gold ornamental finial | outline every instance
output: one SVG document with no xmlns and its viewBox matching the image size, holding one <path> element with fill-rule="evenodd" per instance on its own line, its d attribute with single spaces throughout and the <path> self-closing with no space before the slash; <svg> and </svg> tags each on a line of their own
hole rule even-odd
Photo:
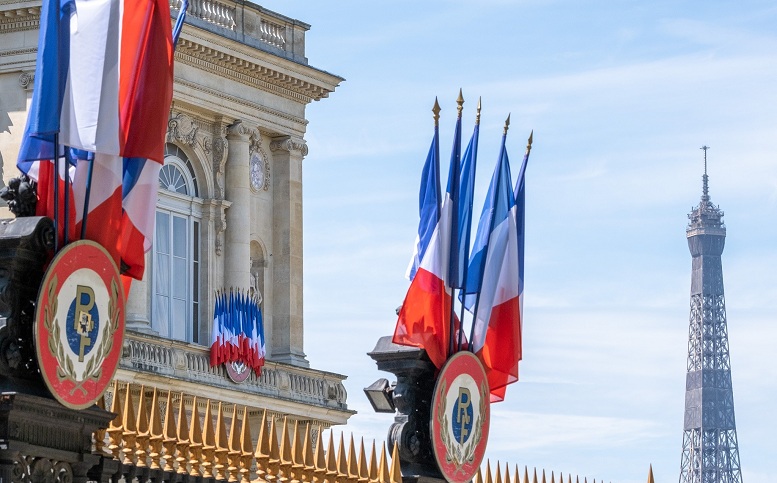
<svg viewBox="0 0 777 483">
<path fill-rule="evenodd" d="M 476 112 L 476 123 L 474 124 L 478 125 L 480 124 L 481 114 L 481 102 L 482 98 L 480 97 L 479 96 Z"/>
<path fill-rule="evenodd" d="M 649 473 L 647 483 L 654 483 L 654 478 L 652 468 L 652 464 L 650 464 Z"/>
<path fill-rule="evenodd" d="M 353 434 L 351 433 L 350 437 L 350 441 L 347 458 L 347 473 L 350 478 L 359 478 L 359 471 L 356 450 L 354 442 Z"/>
<path fill-rule="evenodd" d="M 458 118 L 461 119 L 462 115 L 464 100 L 462 93 L 462 89 L 460 88 L 459 96 L 458 96 L 457 100 L 457 104 Z"/>
<path fill-rule="evenodd" d="M 526 151 L 527 155 L 530 153 L 533 141 L 533 130 L 532 130 L 529 137 L 527 141 Z"/>
<path fill-rule="evenodd" d="M 434 105 L 432 109 L 435 127 L 439 125 L 440 114 L 441 108 L 438 102 L 438 100 L 436 96 Z"/>
<path fill-rule="evenodd" d="M 503 134 L 506 135 L 508 131 L 510 123 L 510 114 L 508 114 L 508 116 L 505 122 Z"/>
<path fill-rule="evenodd" d="M 389 479 L 390 483 L 402 483 L 402 479 L 400 465 L 399 449 L 397 443 L 395 442 L 392 452 L 391 462 L 391 466 L 389 474 Z"/>
<path fill-rule="evenodd" d="M 348 477 L 348 464 L 344 441 L 344 436 L 341 431 L 340 435 L 338 451 L 337 458 L 337 471 L 339 476 L 344 477 Z"/>
<path fill-rule="evenodd" d="M 374 482 L 378 480 L 378 464 L 377 459 L 376 444 L 374 439 L 372 442 L 372 446 L 370 459 L 368 464 L 369 466 L 369 472 L 368 477 L 371 482 Z"/>
<path fill-rule="evenodd" d="M 485 483 L 493 483 L 493 480 L 491 472 L 490 464 L 490 460 L 487 459 L 486 471 L 485 478 Z"/>
<path fill-rule="evenodd" d="M 380 483 L 389 483 L 389 467 L 387 457 L 385 444 L 381 444 L 381 451 L 378 472 L 378 478 L 377 478 Z"/>
</svg>

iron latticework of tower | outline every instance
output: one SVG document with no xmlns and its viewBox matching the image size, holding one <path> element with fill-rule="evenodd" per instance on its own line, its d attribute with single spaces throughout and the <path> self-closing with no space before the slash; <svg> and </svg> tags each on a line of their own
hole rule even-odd
<svg viewBox="0 0 777 483">
<path fill-rule="evenodd" d="M 692 277 L 684 425 L 680 483 L 742 483 L 735 419 L 721 258 L 727 231 L 722 219 L 724 213 L 709 200 L 705 153 L 705 172 L 703 178 L 703 192 L 700 203 L 689 215 L 690 222 L 687 229 L 687 239 L 692 258 Z"/>
</svg>

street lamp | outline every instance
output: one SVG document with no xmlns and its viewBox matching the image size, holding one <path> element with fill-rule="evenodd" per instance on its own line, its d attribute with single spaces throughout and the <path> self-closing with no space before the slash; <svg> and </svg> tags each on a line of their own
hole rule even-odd
<svg viewBox="0 0 777 483">
<path fill-rule="evenodd" d="M 393 401 L 393 391 L 394 389 L 387 379 L 383 378 L 376 380 L 373 384 L 363 389 L 375 411 L 379 413 L 395 413 L 395 407 Z"/>
</svg>

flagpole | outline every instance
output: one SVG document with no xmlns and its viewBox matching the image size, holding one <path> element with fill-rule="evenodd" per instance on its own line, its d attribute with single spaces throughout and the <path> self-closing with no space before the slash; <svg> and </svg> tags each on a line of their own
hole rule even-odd
<svg viewBox="0 0 777 483">
<path fill-rule="evenodd" d="M 81 239 L 85 239 L 86 229 L 87 225 L 88 211 L 90 199 L 91 186 L 93 174 L 93 168 L 95 161 L 94 157 L 92 160 L 87 160 L 88 165 L 84 204 L 82 218 Z M 96 152 L 94 156 L 96 156 Z"/>
<path fill-rule="evenodd" d="M 477 322 L 479 304 L 480 304 L 481 287 L 478 287 L 475 304 L 473 310 L 473 317 L 470 334 L 469 343 L 469 350 L 474 353 L 474 338 L 475 326 Z M 504 156 L 505 150 L 506 138 L 510 122 L 510 117 L 509 113 L 504 126 L 503 136 L 498 163 L 501 163 Z M 484 270 L 487 261 L 489 246 L 489 244 L 485 244 L 483 251 L 483 263 L 481 267 L 480 283 L 482 286 L 482 270 Z M 493 213 L 492 213 L 489 225 L 489 233 L 493 232 L 495 217 Z M 500 168 L 497 175 L 496 186 L 498 187 L 500 183 L 502 174 L 502 170 Z"/>
<path fill-rule="evenodd" d="M 451 163 L 455 163 L 449 171 L 449 184 L 451 187 L 451 216 L 448 271 L 447 275 L 449 280 L 451 291 L 451 298 L 449 310 L 449 334 L 448 357 L 453 354 L 454 350 L 455 314 L 455 300 L 454 296 L 455 290 L 454 286 L 457 281 L 452 280 L 451 271 L 455 261 L 458 266 L 458 245 L 455 250 L 456 256 L 454 255 L 453 244 L 454 241 L 458 242 L 458 205 L 460 178 L 461 137 L 461 124 L 464 100 L 461 88 L 457 100 L 457 108 L 458 114 Z"/>
<path fill-rule="evenodd" d="M 54 203 L 53 211 L 55 231 L 54 244 L 54 252 L 57 253 L 59 249 L 58 231 L 59 223 L 59 188 L 58 184 L 59 170 L 59 134 L 58 132 L 54 134 L 54 154 L 53 158 L 54 164 L 53 189 Z"/>
<path fill-rule="evenodd" d="M 462 297 L 461 288 L 459 294 L 461 298 L 461 303 L 459 320 L 460 326 L 456 348 L 456 352 L 460 351 L 463 343 L 463 323 L 465 312 L 465 300 L 467 293 L 466 287 L 467 285 L 471 231 L 471 226 L 468 226 L 465 231 L 464 258 L 466 262 L 463 267 L 463 272 L 462 276 L 464 293 Z M 479 129 L 481 114 L 481 102 L 482 98 L 479 97 L 476 113 L 476 117 L 475 128 L 478 132 L 474 135 L 479 137 Z M 472 160 L 476 160 L 477 156 L 477 144 L 478 140 L 476 136 L 473 146 L 474 151 Z M 469 212 L 472 213 L 473 203 L 473 197 L 468 195 L 469 203 Z M 473 180 L 476 167 L 476 162 L 474 162 L 471 168 L 473 171 Z M 456 299 L 452 298 L 454 305 Z M 471 224 L 471 215 L 470 222 Z"/>
<path fill-rule="evenodd" d="M 64 174 L 65 178 L 64 183 L 64 214 L 63 229 L 64 233 L 63 238 L 63 247 L 69 243 L 69 237 L 68 233 L 69 229 L 69 213 L 70 209 L 69 202 L 70 182 L 69 177 L 70 155 L 70 149 L 64 149 L 64 154 L 65 164 L 64 168 L 65 172 Z"/>
</svg>

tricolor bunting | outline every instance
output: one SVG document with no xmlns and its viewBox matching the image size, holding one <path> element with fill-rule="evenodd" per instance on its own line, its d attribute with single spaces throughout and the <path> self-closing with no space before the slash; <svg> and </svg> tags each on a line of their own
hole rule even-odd
<svg viewBox="0 0 777 483">
<path fill-rule="evenodd" d="M 261 375 L 261 369 L 265 361 L 265 343 L 263 321 L 260 305 L 261 301 L 247 292 L 230 290 L 217 292 L 215 298 L 214 316 L 211 334 L 210 365 L 215 366 L 226 363 L 239 362 L 254 370 L 257 375 Z"/>
<path fill-rule="evenodd" d="M 173 46 L 168 2 L 161 0 L 44 0 L 43 4 L 33 99 L 17 164 L 21 171 L 40 181 L 41 162 L 54 159 L 55 149 L 61 155 L 66 147 L 72 148 L 73 158 L 77 161 L 73 182 L 74 214 L 78 233 L 87 196 L 89 200 L 87 212 L 94 221 L 86 225 L 86 238 L 95 240 L 105 247 L 127 275 L 141 279 L 144 269 L 144 252 L 151 246 L 158 172 L 164 157 L 164 142 L 172 90 Z M 51 183 L 38 183 L 40 197 L 52 196 L 42 192 L 52 189 Z M 90 165 L 94 171 L 91 178 L 86 174 Z"/>
<path fill-rule="evenodd" d="M 471 258 L 466 292 L 473 293 L 473 279 L 478 283 L 473 308 L 473 323 L 471 336 L 471 349 L 480 359 L 484 365 L 489 383 L 492 403 L 504 400 L 506 386 L 518 379 L 518 363 L 521 357 L 520 294 L 518 266 L 519 262 L 518 249 L 519 243 L 516 222 L 516 207 L 510 172 L 509 160 L 505 145 L 509 120 L 508 116 L 500 150 L 500 156 L 494 171 L 481 215 Z"/>
<path fill-rule="evenodd" d="M 406 274 L 406 278 L 412 281 L 426 252 L 434 230 L 438 223 L 440 216 L 441 195 L 439 157 L 439 116 L 440 108 L 436 98 L 433 109 L 435 122 L 433 139 L 422 172 L 419 196 L 419 217 L 418 234 L 415 242 L 413 255 Z"/>
</svg>

